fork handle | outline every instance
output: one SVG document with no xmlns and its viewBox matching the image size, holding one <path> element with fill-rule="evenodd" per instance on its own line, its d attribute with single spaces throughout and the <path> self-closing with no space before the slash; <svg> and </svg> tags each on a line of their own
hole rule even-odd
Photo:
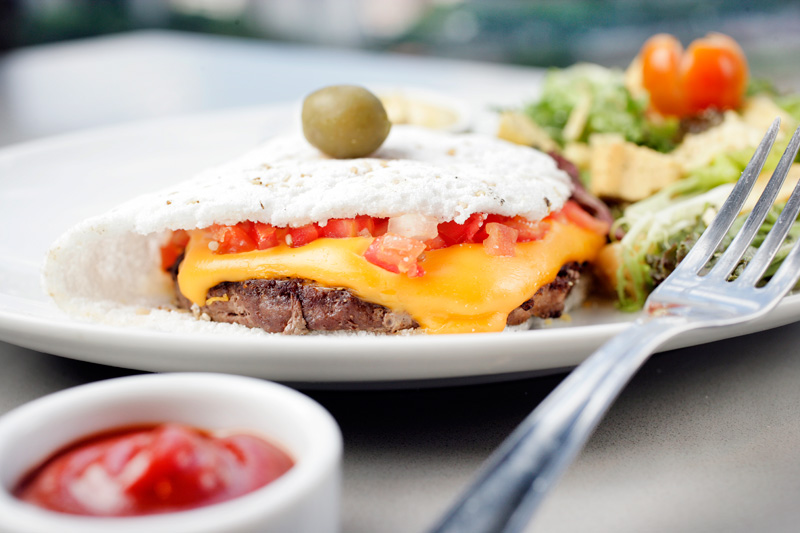
<svg viewBox="0 0 800 533">
<path fill-rule="evenodd" d="M 640 318 L 621 334 L 608 341 L 573 371 L 512 433 L 488 459 L 476 478 L 430 533 L 514 533 L 522 531 L 550 488 L 560 477 L 585 444 L 593 431 L 624 387 L 653 351 L 669 338 L 693 328 L 692 323 L 680 317 Z"/>
</svg>

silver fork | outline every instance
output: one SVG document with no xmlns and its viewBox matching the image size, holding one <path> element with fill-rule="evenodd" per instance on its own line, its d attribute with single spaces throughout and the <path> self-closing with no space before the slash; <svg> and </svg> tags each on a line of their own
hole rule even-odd
<svg viewBox="0 0 800 533">
<path fill-rule="evenodd" d="M 800 247 L 795 245 L 780 268 L 765 286 L 757 286 L 800 211 L 800 186 L 796 187 L 773 228 L 743 271 L 734 281 L 727 281 L 765 218 L 779 191 L 800 146 L 800 128 L 796 131 L 764 191 L 744 225 L 725 252 L 707 273 L 703 271 L 738 215 L 762 168 L 777 135 L 780 121 L 776 119 L 716 217 L 675 271 L 650 295 L 645 304 L 645 313 L 626 330 L 606 343 L 573 371 L 520 425 L 488 459 L 476 478 L 430 533 L 516 533 L 524 529 L 548 491 L 571 463 L 620 392 L 653 351 L 670 338 L 693 329 L 731 325 L 751 320 L 766 314 L 800 279 Z"/>
</svg>

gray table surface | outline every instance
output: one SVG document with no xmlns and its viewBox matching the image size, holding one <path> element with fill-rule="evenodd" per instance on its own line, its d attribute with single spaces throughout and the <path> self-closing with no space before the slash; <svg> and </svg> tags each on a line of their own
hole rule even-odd
<svg viewBox="0 0 800 533">
<path fill-rule="evenodd" d="M 654 356 L 634 378 L 528 530 L 532 532 L 706 532 L 797 531 L 800 520 L 800 358 L 800 323 L 777 329 Z M 541 78 L 540 70 L 330 50 L 158 32 L 144 32 L 24 50 L 0 58 L 0 145 L 94 126 L 136 119 L 299 99 L 313 88 L 336 82 L 406 83 L 453 91 L 469 86 L 473 93 L 491 94 L 498 103 L 508 103 Z M 560 374 L 495 384 L 406 390 L 338 391 L 304 391 L 328 408 L 342 427 L 345 443 L 342 513 L 342 530 L 353 533 L 422 531 L 440 515 L 499 442 L 564 376 Z M 0 414 L 50 392 L 97 380 L 126 375 L 131 371 L 65 359 L 0 342 Z"/>
</svg>

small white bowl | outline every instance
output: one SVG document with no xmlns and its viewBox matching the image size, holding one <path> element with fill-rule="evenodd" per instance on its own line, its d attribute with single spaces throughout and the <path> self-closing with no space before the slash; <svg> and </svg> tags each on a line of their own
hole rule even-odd
<svg viewBox="0 0 800 533">
<path fill-rule="evenodd" d="M 142 375 L 98 382 L 55 393 L 20 407 L 0 418 L 0 533 L 166 533 L 335 532 L 339 530 L 339 501 L 342 443 L 340 431 L 331 415 L 311 399 L 287 387 L 257 379 L 221 374 L 187 373 Z M 282 476 L 258 490 L 225 502 L 186 511 L 136 517 L 106 518 L 78 516 L 48 511 L 20 501 L 11 492 L 22 477 L 58 450 L 87 436 L 116 428 L 172 421 L 211 431 L 225 429 L 254 431 L 286 450 L 295 460 L 294 466 Z"/>
</svg>

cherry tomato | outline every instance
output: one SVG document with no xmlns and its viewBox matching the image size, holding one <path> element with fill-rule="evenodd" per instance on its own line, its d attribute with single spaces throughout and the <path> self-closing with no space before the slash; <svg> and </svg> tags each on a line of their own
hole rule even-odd
<svg viewBox="0 0 800 533">
<path fill-rule="evenodd" d="M 685 101 L 688 114 L 695 114 L 712 107 L 723 110 L 738 108 L 742 103 L 748 80 L 748 67 L 746 58 L 741 48 L 732 38 L 721 34 L 710 34 L 704 38 L 695 40 L 689 47 L 682 63 L 681 77 L 685 93 Z"/>
<path fill-rule="evenodd" d="M 659 34 L 650 38 L 643 47 L 641 52 L 643 84 L 650 94 L 652 108 L 665 115 L 683 116 L 686 112 L 684 96 L 679 74 L 683 55 L 683 48 L 680 42 L 673 36 L 666 34 Z"/>
<path fill-rule="evenodd" d="M 746 57 L 737 43 L 729 36 L 714 33 L 694 41 L 685 52 L 677 38 L 664 34 L 655 35 L 646 42 L 641 51 L 643 85 L 650 94 L 652 107 L 661 114 L 681 117 L 696 114 L 708 108 L 724 110 L 738 108 L 742 103 L 748 80 L 748 67 Z"/>
</svg>

